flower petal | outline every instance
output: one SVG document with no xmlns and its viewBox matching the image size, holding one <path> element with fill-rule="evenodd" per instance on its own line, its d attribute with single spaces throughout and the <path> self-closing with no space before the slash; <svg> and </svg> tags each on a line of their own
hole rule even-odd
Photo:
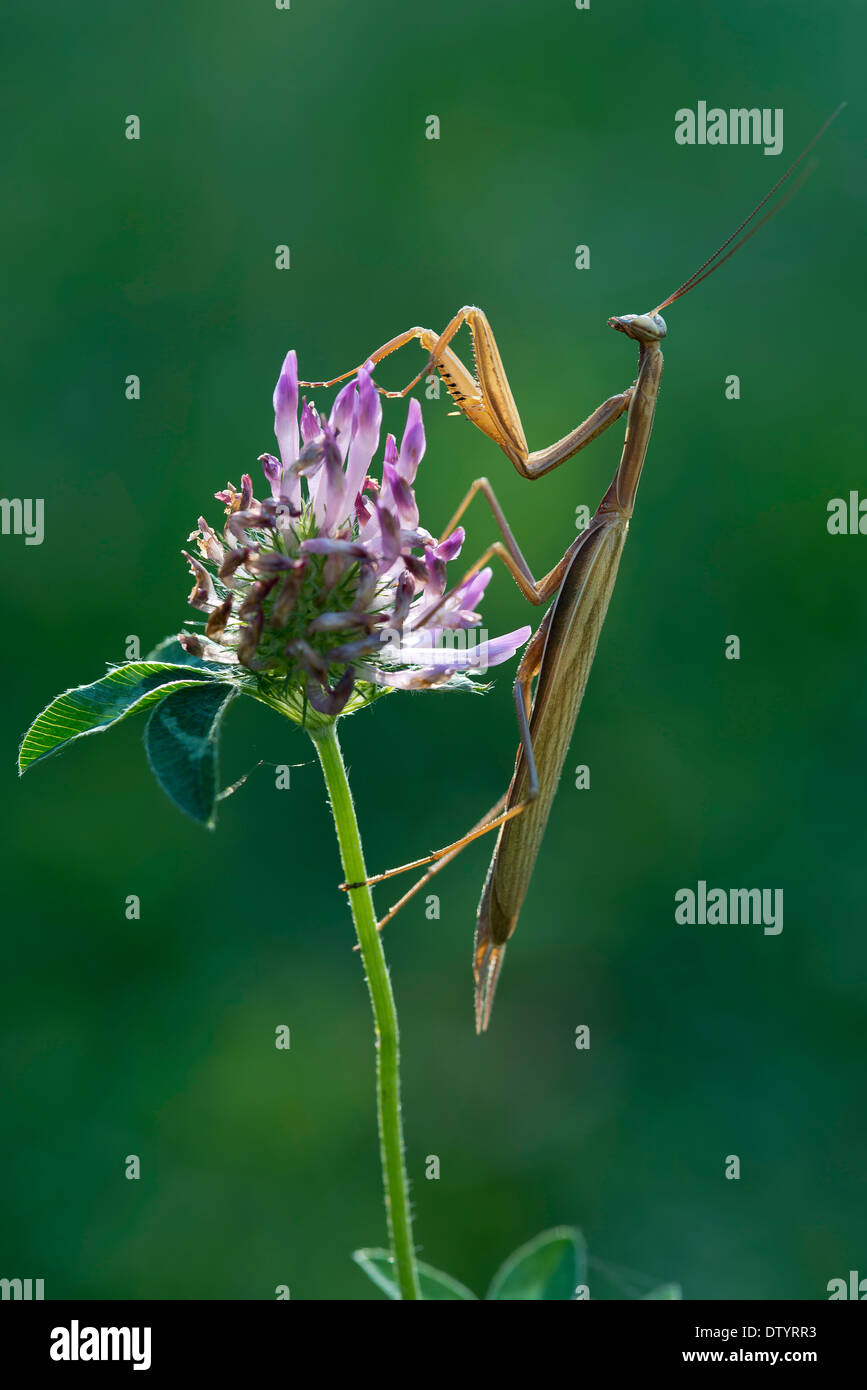
<svg viewBox="0 0 867 1390">
<path fill-rule="evenodd" d="M 287 625 L 305 578 L 308 566 L 308 562 L 304 559 L 299 559 L 294 562 L 292 570 L 283 579 L 275 597 L 271 612 L 271 622 L 279 627 L 283 627 Z"/>
<path fill-rule="evenodd" d="M 349 501 L 354 501 L 355 494 L 348 494 L 347 477 L 344 473 L 340 451 L 330 425 L 326 425 L 324 436 L 324 464 L 316 494 L 314 511 L 318 525 L 327 532 L 332 531 L 346 519 Z"/>
<path fill-rule="evenodd" d="M 319 415 L 310 403 L 305 398 L 302 405 L 300 425 L 301 441 L 306 444 L 315 439 L 322 431 L 322 425 Z"/>
<path fill-rule="evenodd" d="M 383 568 L 388 568 L 400 556 L 401 544 L 400 530 L 397 519 L 391 511 L 379 501 L 376 502 L 376 510 L 381 536 L 381 548 L 383 560 Z"/>
<path fill-rule="evenodd" d="M 307 624 L 307 633 L 332 632 L 337 632 L 349 630 L 361 627 L 369 631 L 375 622 L 374 616 L 367 613 L 350 610 L 345 611 L 325 612 L 318 615 Z"/>
<path fill-rule="evenodd" d="M 219 641 L 224 631 L 232 610 L 233 597 L 230 593 L 221 604 L 211 612 L 205 627 L 206 637 Z"/>
<path fill-rule="evenodd" d="M 356 542 L 320 536 L 302 541 L 299 547 L 299 551 L 302 555 L 315 554 L 336 555 L 340 554 L 370 561 L 371 557 L 367 549 L 362 545 Z"/>
<path fill-rule="evenodd" d="M 335 717 L 341 713 L 351 696 L 355 683 L 355 674 L 352 667 L 348 666 L 333 688 L 327 685 L 321 686 L 312 680 L 308 681 L 306 691 L 308 701 L 313 708 L 322 714 Z"/>
<path fill-rule="evenodd" d="M 446 669 L 452 671 L 478 670 L 483 671 L 491 666 L 500 664 L 514 655 L 518 648 L 527 641 L 533 630 L 529 625 L 494 639 L 487 639 L 471 647 L 461 649 L 460 645 L 447 644 L 443 646 L 432 645 L 433 633 L 409 633 L 400 643 L 394 659 L 409 665 L 435 669 Z"/>
<path fill-rule="evenodd" d="M 277 438 L 283 463 L 287 465 L 295 461 L 299 451 L 298 412 L 298 385 L 297 356 L 294 350 L 290 350 L 285 357 L 273 394 L 273 403 L 275 415 L 275 434 Z"/>
<path fill-rule="evenodd" d="M 223 545 L 204 517 L 200 517 L 198 521 L 198 532 L 191 533 L 189 540 L 199 537 L 198 543 L 201 551 L 212 563 L 219 566 L 222 562 L 225 554 Z"/>
<path fill-rule="evenodd" d="M 378 446 L 382 413 L 379 394 L 372 382 L 369 371 L 366 366 L 360 370 L 356 379 L 357 389 L 352 418 L 352 437 L 347 458 L 346 477 L 346 495 L 350 504 L 354 504 L 355 497 L 361 490 L 371 462 Z"/>
<path fill-rule="evenodd" d="M 194 577 L 194 584 L 188 600 L 191 605 L 208 612 L 220 602 L 211 575 L 198 560 L 187 551 L 181 551 L 189 563 L 190 571 Z"/>
<path fill-rule="evenodd" d="M 444 593 L 446 584 L 446 572 L 445 563 L 437 557 L 432 550 L 425 550 L 424 560 L 428 578 L 427 579 L 426 590 L 431 597 L 438 598 Z"/>
<path fill-rule="evenodd" d="M 336 437 L 342 461 L 345 462 L 352 435 L 352 421 L 356 391 L 356 381 L 352 380 L 339 392 L 332 406 L 329 418 L 329 422 Z"/>
<path fill-rule="evenodd" d="M 298 385 L 297 356 L 293 349 L 286 356 L 272 396 L 276 422 L 274 426 L 284 470 L 297 460 L 299 449 L 298 412 Z M 300 483 L 296 477 L 284 475 L 284 485 L 287 489 L 283 495 L 294 505 L 300 505 Z"/>
<path fill-rule="evenodd" d="M 196 633 L 180 632 L 178 636 L 178 641 L 185 651 L 210 663 L 231 664 L 237 665 L 237 658 L 235 652 L 208 641 L 203 641 Z"/>
<path fill-rule="evenodd" d="M 369 656 L 379 650 L 382 645 L 382 633 L 372 633 L 365 636 L 329 649 L 326 654 L 329 662 L 334 663 L 345 661 L 355 661 L 360 657 Z"/>
<path fill-rule="evenodd" d="M 396 586 L 394 606 L 392 611 L 387 620 L 390 628 L 402 628 L 410 609 L 411 604 L 416 592 L 415 580 L 410 572 L 404 571 L 401 575 Z"/>
<path fill-rule="evenodd" d="M 280 461 L 273 454 L 266 453 L 259 456 L 259 460 L 262 464 L 264 474 L 270 485 L 272 497 L 276 500 L 281 500 L 281 484 L 283 472 L 283 467 Z"/>
<path fill-rule="evenodd" d="M 407 670 L 389 671 L 363 664 L 355 667 L 357 678 L 378 686 L 404 690 L 427 689 L 447 682 L 453 673 L 448 669 Z"/>
<path fill-rule="evenodd" d="M 465 538 L 465 530 L 464 526 L 459 526 L 444 540 L 439 542 L 434 548 L 434 554 L 440 559 L 447 563 L 458 556 L 462 548 Z"/>
<path fill-rule="evenodd" d="M 409 484 L 389 462 L 385 461 L 383 465 L 383 477 L 386 485 L 383 490 L 383 497 L 396 511 L 403 526 L 412 529 L 418 524 L 419 514 L 413 490 Z"/>
<path fill-rule="evenodd" d="M 407 423 L 402 440 L 398 462 L 398 471 L 409 484 L 413 483 L 420 462 L 425 452 L 426 443 L 420 403 L 415 397 L 411 397 L 409 402 Z"/>
</svg>

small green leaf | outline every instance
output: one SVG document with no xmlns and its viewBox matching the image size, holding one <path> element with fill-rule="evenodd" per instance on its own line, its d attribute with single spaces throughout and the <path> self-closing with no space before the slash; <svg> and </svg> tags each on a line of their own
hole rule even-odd
<svg viewBox="0 0 867 1390">
<path fill-rule="evenodd" d="M 392 1300 L 400 1301 L 400 1292 L 395 1276 L 393 1259 L 388 1251 L 381 1249 L 363 1249 L 354 1252 L 352 1258 L 374 1283 Z M 419 1281 L 422 1299 L 428 1301 L 476 1300 L 476 1294 L 450 1276 L 423 1263 L 418 1263 Z"/>
<path fill-rule="evenodd" d="M 75 688 L 55 698 L 37 718 L 24 736 L 19 755 L 19 771 L 23 773 L 30 765 L 55 753 L 73 740 L 105 729 L 131 714 L 152 705 L 177 689 L 215 680 L 213 672 L 175 664 L 147 662 L 135 662 L 112 669 L 107 675 L 92 684 Z"/>
<path fill-rule="evenodd" d="M 144 740 L 148 762 L 159 784 L 176 806 L 194 819 L 211 827 L 214 823 L 214 808 L 217 795 L 217 762 L 219 725 L 226 708 L 238 692 L 232 686 L 219 682 L 199 682 L 198 686 L 186 687 L 167 695 L 152 712 L 146 726 Z"/>
<path fill-rule="evenodd" d="M 585 1244 L 580 1231 L 575 1228 L 559 1227 L 542 1233 L 510 1255 L 496 1274 L 486 1297 L 490 1300 L 572 1300 L 578 1285 L 584 1282 L 585 1266 Z"/>
<path fill-rule="evenodd" d="M 679 1284 L 671 1283 L 667 1283 L 659 1286 L 641 1297 L 645 1300 L 678 1300 L 682 1299 L 682 1288 Z"/>
</svg>

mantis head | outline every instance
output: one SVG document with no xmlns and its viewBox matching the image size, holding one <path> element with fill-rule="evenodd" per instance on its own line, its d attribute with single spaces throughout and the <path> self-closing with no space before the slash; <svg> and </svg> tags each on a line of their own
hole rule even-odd
<svg viewBox="0 0 867 1390">
<path fill-rule="evenodd" d="M 642 315 L 628 315 L 609 318 L 608 323 L 611 327 L 644 344 L 656 343 L 666 336 L 667 328 L 664 319 L 657 313 Z"/>
</svg>

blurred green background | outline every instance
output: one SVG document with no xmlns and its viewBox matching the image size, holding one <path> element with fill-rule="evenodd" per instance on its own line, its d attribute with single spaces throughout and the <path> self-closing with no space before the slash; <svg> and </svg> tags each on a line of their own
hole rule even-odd
<svg viewBox="0 0 867 1390">
<path fill-rule="evenodd" d="M 172 809 L 147 773 L 136 719 L 15 781 L 14 746 L 27 723 L 59 688 L 95 679 L 137 633 L 145 650 L 184 621 L 189 580 L 178 552 L 200 513 L 218 518 L 212 494 L 273 446 L 270 394 L 285 350 L 297 347 L 304 376 L 341 372 L 413 322 L 439 328 L 467 301 L 484 306 L 497 335 L 532 448 L 552 442 L 635 374 L 634 346 L 605 327 L 610 313 L 644 312 L 684 279 L 762 195 L 842 97 L 852 103 L 820 144 L 817 171 L 782 215 L 702 289 L 668 311 L 667 369 L 638 509 L 567 768 L 590 764 L 589 792 L 565 776 L 485 1039 L 472 1032 L 470 959 L 474 914 L 491 844 L 475 845 L 439 879 L 442 920 L 428 923 L 420 901 L 389 929 L 387 944 L 402 1022 L 408 1156 L 422 1257 L 482 1291 L 506 1252 L 548 1224 L 578 1223 L 598 1258 L 683 1285 L 687 1298 L 824 1298 L 827 1280 L 866 1265 L 864 836 L 865 538 L 827 535 L 827 500 L 867 486 L 859 428 L 864 225 L 863 18 L 842 3 L 601 3 L 361 3 L 52 5 L 48 14 L 18 1 L 6 7 L 3 494 L 45 496 L 47 537 L 40 549 L 3 536 L 5 805 L 2 1000 L 2 1276 L 44 1277 L 48 1297 L 268 1298 L 285 1282 L 295 1298 L 378 1298 L 348 1255 L 384 1239 L 373 1108 L 371 1026 L 319 773 L 305 736 L 248 700 L 233 708 L 224 733 L 223 780 L 251 774 L 210 835 Z M 392 697 L 345 723 L 343 737 L 373 870 L 452 840 L 494 801 L 509 777 L 517 739 L 507 666 L 486 699 L 440 694 Z M 418 482 L 423 524 L 437 532 L 473 476 L 491 476 L 536 574 L 551 566 L 574 535 L 576 505 L 596 506 L 617 463 L 620 430 L 533 487 L 442 398 L 424 405 L 429 449 Z M 674 111 L 697 104 L 784 108 L 785 152 L 675 145 Z M 785 889 L 785 930 L 676 926 L 673 893 L 697 883 Z M 484 611 L 491 633 L 535 620 L 505 572 L 497 572 Z M 414 348 L 380 368 L 380 381 L 399 387 L 422 363 Z M 468 517 L 470 555 L 495 535 L 484 506 Z M 297 763 L 290 792 L 275 790 L 275 763 Z M 141 401 L 124 399 L 126 374 L 141 375 Z M 723 659 L 727 634 L 741 636 L 741 661 Z M 124 1179 L 128 1153 L 141 1155 L 142 1180 Z M 141 921 L 123 917 L 128 893 L 141 895 Z M 740 1155 L 741 1181 L 724 1180 L 727 1154 Z M 123 138 L 127 114 L 141 117 L 141 141 Z M 291 1026 L 291 1052 L 272 1045 L 279 1023 Z M 591 269 L 574 269 L 575 245 L 591 246 Z M 591 1025 L 591 1052 L 573 1047 L 580 1023 Z M 279 243 L 291 246 L 291 271 L 274 269 Z M 724 399 L 728 374 L 740 375 L 741 400 Z M 404 405 L 389 405 L 386 427 L 402 429 Z M 425 139 L 427 115 L 440 116 L 441 140 Z M 424 1179 L 429 1154 L 441 1158 L 441 1180 Z"/>
</svg>

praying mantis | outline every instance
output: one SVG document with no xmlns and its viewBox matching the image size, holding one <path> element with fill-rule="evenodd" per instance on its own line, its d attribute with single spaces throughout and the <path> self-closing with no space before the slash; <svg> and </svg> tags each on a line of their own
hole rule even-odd
<svg viewBox="0 0 867 1390">
<path fill-rule="evenodd" d="M 554 600 L 526 647 L 515 674 L 514 696 L 521 741 L 507 794 L 463 838 L 425 857 L 365 880 L 368 886 L 406 871 L 431 866 L 379 922 L 380 929 L 438 871 L 475 838 L 499 828 L 478 911 L 473 954 L 476 1032 L 487 1030 L 506 945 L 515 930 L 543 838 L 615 583 L 649 444 L 663 366 L 661 344 L 668 331 L 660 312 L 690 291 L 728 259 L 786 200 L 781 198 L 749 231 L 745 230 L 797 168 L 846 103 L 841 103 L 797 158 L 737 228 L 687 280 L 648 314 L 613 316 L 607 324 L 638 344 L 638 371 L 633 384 L 600 404 L 582 423 L 550 447 L 531 453 L 492 329 L 484 312 L 474 305 L 459 309 L 442 333 L 416 326 L 389 340 L 367 358 L 374 364 L 416 339 L 429 356 L 423 369 L 399 392 L 377 387 L 385 397 L 401 398 L 436 369 L 460 412 L 502 449 L 522 477 L 537 480 L 588 446 L 626 413 L 626 436 L 617 470 L 590 523 L 548 573 L 536 581 L 516 541 L 489 481 L 476 478 L 442 535 L 443 540 L 453 531 L 476 494 L 486 498 L 502 538 L 491 545 L 461 579 L 462 584 L 495 556 L 507 566 L 524 597 L 535 606 Z M 465 324 L 471 332 L 475 372 L 470 372 L 449 344 Z M 355 369 L 329 381 L 299 383 L 307 387 L 332 386 L 354 374 Z M 342 884 L 349 891 L 362 885 Z"/>
</svg>

